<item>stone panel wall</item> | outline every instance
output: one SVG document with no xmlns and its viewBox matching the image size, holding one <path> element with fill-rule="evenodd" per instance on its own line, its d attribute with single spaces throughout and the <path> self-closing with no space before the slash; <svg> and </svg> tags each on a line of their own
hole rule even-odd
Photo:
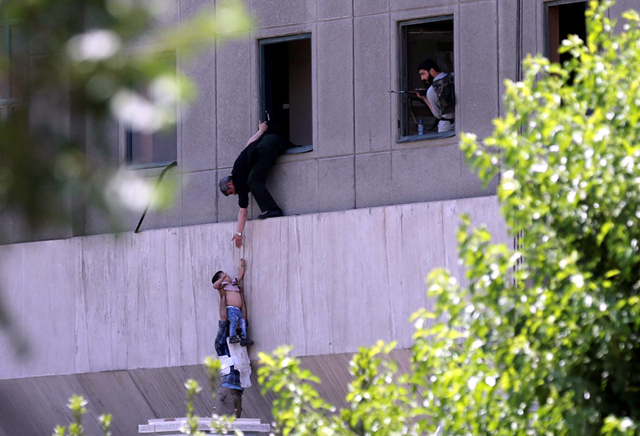
<svg viewBox="0 0 640 436">
<path fill-rule="evenodd" d="M 0 337 L 0 379 L 199 364 L 206 356 L 214 354 L 213 340 L 217 327 L 219 298 L 211 285 L 211 276 L 219 269 L 235 273 L 241 255 L 248 261 L 245 283 L 251 333 L 257 344 L 250 350 L 253 358 L 260 351 L 271 351 L 281 344 L 293 345 L 295 355 L 324 355 L 357 351 L 358 346 L 374 344 L 377 340 L 396 341 L 402 349 L 410 346 L 412 330 L 408 317 L 419 307 L 429 307 L 424 279 L 434 267 L 450 268 L 461 281 L 464 277 L 457 261 L 456 235 L 459 213 L 469 213 L 475 223 L 486 223 L 499 240 L 510 242 L 494 196 L 469 199 L 392 206 L 296 216 L 249 222 L 242 251 L 232 246 L 233 223 L 225 223 L 194 226 L 9 245 L 0 247 L 0 293 L 12 320 L 12 330 L 25 336 L 30 352 L 22 358 L 16 356 L 6 331 Z"/>
</svg>

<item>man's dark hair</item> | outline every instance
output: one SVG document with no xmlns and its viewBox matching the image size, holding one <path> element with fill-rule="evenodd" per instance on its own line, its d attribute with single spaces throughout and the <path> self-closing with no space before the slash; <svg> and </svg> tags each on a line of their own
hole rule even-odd
<svg viewBox="0 0 640 436">
<path fill-rule="evenodd" d="M 219 188 L 222 194 L 226 196 L 229 196 L 228 192 L 229 186 L 228 188 L 228 183 L 232 181 L 231 176 L 224 176 L 226 177 L 221 178 L 219 182 Z"/>
<path fill-rule="evenodd" d="M 223 271 L 219 271 L 215 273 L 212 279 L 212 284 L 213 284 L 220 279 L 223 273 Z"/>
<path fill-rule="evenodd" d="M 441 71 L 437 63 L 433 60 L 429 58 L 424 60 L 418 65 L 418 70 L 424 70 L 428 72 L 429 70 L 433 68 L 436 72 L 441 72 Z"/>
</svg>

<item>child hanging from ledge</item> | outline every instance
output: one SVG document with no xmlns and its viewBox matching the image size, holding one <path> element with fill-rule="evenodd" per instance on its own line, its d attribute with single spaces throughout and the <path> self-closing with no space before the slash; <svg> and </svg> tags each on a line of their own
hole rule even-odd
<svg viewBox="0 0 640 436">
<path fill-rule="evenodd" d="M 245 260 L 241 258 L 241 265 L 237 277 L 233 279 L 223 271 L 219 271 L 215 273 L 212 279 L 213 287 L 219 292 L 222 303 L 226 306 L 227 316 L 229 323 L 229 343 L 239 343 L 243 346 L 248 346 L 253 345 L 253 341 L 247 337 L 247 317 L 246 304 L 244 300 L 244 293 L 240 283 L 244 277 L 245 269 Z M 240 337 L 237 333 L 237 328 L 240 328 Z"/>
</svg>

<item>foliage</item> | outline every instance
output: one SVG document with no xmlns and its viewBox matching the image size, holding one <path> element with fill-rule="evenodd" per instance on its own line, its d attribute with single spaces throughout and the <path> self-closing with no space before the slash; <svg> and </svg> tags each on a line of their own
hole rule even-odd
<svg viewBox="0 0 640 436">
<path fill-rule="evenodd" d="M 188 79 L 179 73 L 170 57 L 161 55 L 167 52 L 179 53 L 181 61 L 185 61 L 214 40 L 234 37 L 252 25 L 241 0 L 226 0 L 213 9 L 206 8 L 192 18 L 176 25 L 163 24 L 164 16 L 171 12 L 172 2 L 162 1 L 100 0 L 41 0 L 37 1 L 5 0 L 0 17 L 10 32 L 12 49 L 8 57 L 5 52 L 0 60 L 0 83 L 11 81 L 10 89 L 1 98 L 9 98 L 16 110 L 14 116 L 4 118 L 0 123 L 0 207 L 21 210 L 30 225 L 70 220 L 69 209 L 59 207 L 59 202 L 65 195 L 80 196 L 106 208 L 114 203 L 106 187 L 113 187 L 114 168 L 105 168 L 105 159 L 89 160 L 85 154 L 86 143 L 98 141 L 95 146 L 104 148 L 104 124 L 114 119 L 127 124 L 134 130 L 153 132 L 175 122 L 175 102 L 193 97 L 193 87 Z M 42 117 L 43 104 L 67 100 L 70 107 L 69 119 L 78 123 L 89 122 L 94 133 L 87 139 L 84 132 L 76 132 L 51 111 Z M 58 55 L 40 56 L 30 68 L 29 50 L 22 54 L 20 47 L 31 42 L 39 53 L 50 53 Z M 144 95 L 136 91 L 142 85 L 148 85 L 152 95 Z"/>
<path fill-rule="evenodd" d="M 202 389 L 196 380 L 190 379 L 185 382 L 185 387 L 187 391 L 187 420 L 181 433 L 198 436 L 205 436 L 204 432 L 199 430 L 199 423 L 198 418 L 194 412 L 193 402 L 196 394 L 200 393 Z M 204 364 L 208 377 L 209 384 L 214 398 L 216 392 L 219 372 L 221 368 L 220 361 L 211 357 L 206 357 Z M 210 431 L 221 434 L 227 434 L 232 430 L 235 417 L 227 416 L 219 416 L 214 414 L 210 426 Z M 242 432 L 234 430 L 234 434 L 240 435 Z"/>
<path fill-rule="evenodd" d="M 506 82 L 505 116 L 495 121 L 495 131 L 481 145 L 473 134 L 463 135 L 461 146 L 469 161 L 486 184 L 501 173 L 498 195 L 504 215 L 517 242 L 517 251 L 493 242 L 486 228 L 471 229 L 469 219 L 464 217 L 459 231 L 460 257 L 466 268 L 466 283 L 460 284 L 445 269 L 432 272 L 428 279 L 428 295 L 435 300 L 435 312 L 419 311 L 414 315 L 415 341 L 411 351 L 412 372 L 398 376 L 384 345 L 358 351 L 352 362 L 348 406 L 336 414 L 326 414 L 332 407 L 322 402 L 311 384 L 316 378 L 299 368 L 299 362 L 280 351 L 273 357 L 261 354 L 260 380 L 277 395 L 273 413 L 284 434 L 422 434 L 436 432 L 440 424 L 445 435 L 640 434 L 640 256 L 637 249 L 640 236 L 640 76 L 640 15 L 628 11 L 622 33 L 612 31 L 617 25 L 606 17 L 610 1 L 591 1 L 587 15 L 588 39 L 584 42 L 574 36 L 563 42 L 562 50 L 573 56 L 562 67 L 536 55 L 523 61 L 526 72 L 522 82 Z"/>
<path fill-rule="evenodd" d="M 201 388 L 196 380 L 190 379 L 184 384 L 187 391 L 187 422 L 185 423 L 185 427 L 182 431 L 182 433 L 191 435 L 200 436 L 204 435 L 204 433 L 198 430 L 199 424 L 197 416 L 194 415 L 193 401 L 196 394 L 201 392 Z"/>
<path fill-rule="evenodd" d="M 319 379 L 309 371 L 300 368 L 300 363 L 297 359 L 286 356 L 290 351 L 290 347 L 283 347 L 276 350 L 273 356 L 263 353 L 259 353 L 259 359 L 262 365 L 259 369 L 258 374 L 259 383 L 263 386 L 263 392 L 272 391 L 277 395 L 273 404 L 274 416 L 276 416 L 285 436 L 289 434 L 328 434 L 324 429 L 330 428 L 332 424 L 329 418 L 325 417 L 324 412 L 335 410 L 325 402 L 309 383 L 318 383 Z"/>
<path fill-rule="evenodd" d="M 273 414 L 280 429 L 284 435 L 332 435 L 336 434 L 353 435 L 377 434 L 386 435 L 419 434 L 420 426 L 413 422 L 419 415 L 419 404 L 413 394 L 406 386 L 407 376 L 396 377 L 397 365 L 388 355 L 395 345 L 379 342 L 376 346 L 369 348 L 361 348 L 351 361 L 350 370 L 353 377 L 346 400 L 349 406 L 335 414 L 336 409 L 322 399 L 312 384 L 321 381 L 309 371 L 300 368 L 300 360 L 287 356 L 292 349 L 282 346 L 271 355 L 259 353 L 260 366 L 257 376 L 263 388 L 263 393 L 270 391 L 276 394 L 273 406 Z"/>
<path fill-rule="evenodd" d="M 72 411 L 74 422 L 67 427 L 58 425 L 54 430 L 53 436 L 85 436 L 85 431 L 82 421 L 83 415 L 87 413 L 87 402 L 84 397 L 78 395 L 74 395 L 69 399 L 68 408 Z M 186 409 L 187 407 L 187 419 L 181 433 L 197 436 L 203 436 L 206 434 L 199 429 L 199 422 L 194 410 L 194 404 L 195 396 L 203 390 L 195 379 L 189 379 L 184 384 L 187 394 Z M 207 357 L 204 362 L 205 367 L 212 394 L 215 399 L 219 372 L 221 368 L 220 361 L 211 357 Z M 226 434 L 231 432 L 233 427 L 234 417 L 220 416 L 214 415 L 208 430 L 218 433 Z M 111 436 L 111 428 L 112 416 L 109 414 L 103 414 L 98 417 L 99 424 L 104 436 Z M 242 432 L 238 430 L 234 430 L 234 434 L 241 436 Z"/>
<path fill-rule="evenodd" d="M 87 401 L 82 396 L 74 395 L 69 399 L 67 407 L 73 412 L 74 422 L 69 425 L 68 428 L 63 426 L 57 426 L 54 430 L 54 436 L 64 436 L 68 433 L 68 436 L 83 436 L 86 434 L 82 420 L 83 415 L 87 413 Z M 112 417 L 108 414 L 102 414 L 98 419 L 104 436 L 111 436 L 111 432 L 110 430 Z"/>
</svg>

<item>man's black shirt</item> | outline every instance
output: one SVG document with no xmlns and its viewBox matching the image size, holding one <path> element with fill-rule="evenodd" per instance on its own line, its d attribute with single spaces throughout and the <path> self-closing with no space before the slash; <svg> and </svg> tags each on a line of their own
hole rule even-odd
<svg viewBox="0 0 640 436">
<path fill-rule="evenodd" d="M 231 177 L 234 186 L 238 197 L 238 204 L 240 208 L 247 208 L 249 203 L 248 196 L 250 190 L 248 183 L 249 174 L 255 160 L 255 150 L 260 138 L 247 146 L 240 154 L 236 160 L 233 167 Z"/>
</svg>

